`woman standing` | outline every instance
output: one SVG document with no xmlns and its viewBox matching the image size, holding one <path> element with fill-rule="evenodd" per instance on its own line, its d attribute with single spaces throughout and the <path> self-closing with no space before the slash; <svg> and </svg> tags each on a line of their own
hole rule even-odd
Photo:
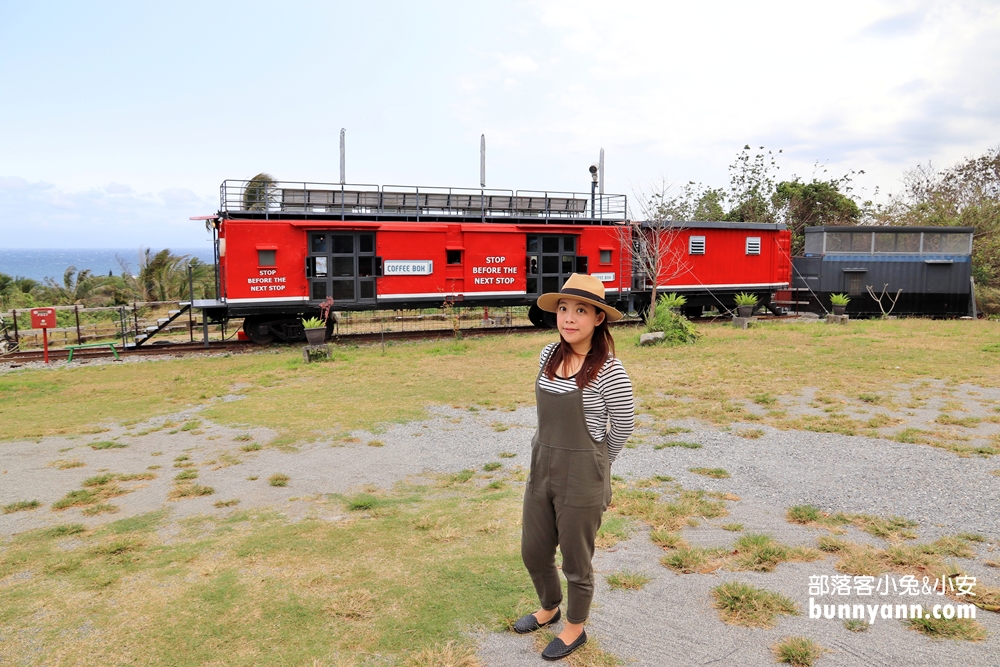
<svg viewBox="0 0 1000 667">
<path fill-rule="evenodd" d="M 584 626 L 589 613 L 594 587 L 592 563 L 596 535 L 611 497 L 610 466 L 634 428 L 634 406 L 631 382 L 620 361 L 615 356 L 609 322 L 619 320 L 623 315 L 605 302 L 602 282 L 590 276 L 573 274 L 558 293 L 543 294 L 537 302 L 540 309 L 555 313 L 561 341 L 546 346 L 540 356 L 540 369 L 535 385 L 538 425 L 532 441 L 531 467 L 524 498 L 522 532 L 522 558 L 535 586 L 542 608 L 517 620 L 513 627 L 518 634 L 532 632 L 560 620 L 561 587 L 554 556 L 558 544 L 563 556 L 562 569 L 568 583 L 567 621 L 561 633 L 542 651 L 542 658 L 555 661 L 569 655 L 588 641 Z"/>
</svg>

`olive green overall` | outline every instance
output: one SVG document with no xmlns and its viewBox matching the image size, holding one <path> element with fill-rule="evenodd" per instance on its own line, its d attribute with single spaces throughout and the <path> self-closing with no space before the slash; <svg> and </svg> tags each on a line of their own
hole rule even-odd
<svg viewBox="0 0 1000 667">
<path fill-rule="evenodd" d="M 563 558 L 562 569 L 568 583 L 567 621 L 582 624 L 588 617 L 594 589 L 592 562 L 595 538 L 602 521 L 602 515 L 611 500 L 610 471 L 606 441 L 596 441 L 587 429 L 581 389 L 557 395 L 541 389 L 536 379 L 537 428 L 532 441 L 531 466 L 524 499 L 522 530 L 522 559 L 531 577 L 542 607 L 547 610 L 555 609 L 562 601 L 562 592 L 555 560 L 556 546 L 560 547 Z"/>
</svg>

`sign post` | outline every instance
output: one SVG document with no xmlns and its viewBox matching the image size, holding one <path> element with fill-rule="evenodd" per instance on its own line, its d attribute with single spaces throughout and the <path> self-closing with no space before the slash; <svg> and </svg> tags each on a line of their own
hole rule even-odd
<svg viewBox="0 0 1000 667">
<path fill-rule="evenodd" d="M 31 310 L 31 316 L 32 328 L 36 329 L 41 328 L 43 332 L 44 361 L 47 365 L 49 363 L 47 333 L 47 328 L 54 328 L 56 324 L 56 313 L 54 308 L 35 308 Z"/>
</svg>

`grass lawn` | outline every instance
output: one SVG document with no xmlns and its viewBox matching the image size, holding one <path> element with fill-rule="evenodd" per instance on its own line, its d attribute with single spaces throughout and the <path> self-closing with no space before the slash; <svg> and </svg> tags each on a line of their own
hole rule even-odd
<svg viewBox="0 0 1000 667">
<path fill-rule="evenodd" d="M 156 362 L 18 371 L 0 376 L 0 440 L 99 432 L 105 422 L 133 423 L 195 405 L 205 405 L 204 417 L 224 424 L 269 427 L 279 432 L 279 444 L 289 444 L 359 428 L 426 417 L 426 407 L 436 404 L 504 408 L 533 403 L 531 385 L 540 348 L 556 338 L 552 332 L 390 345 L 338 348 L 333 362 L 303 364 L 298 348 L 277 348 L 263 353 L 206 358 L 194 357 Z M 991 387 L 1000 386 L 1000 326 L 995 322 L 908 320 L 856 321 L 845 327 L 772 321 L 745 331 L 722 325 L 700 326 L 703 336 L 696 344 L 676 347 L 636 347 L 634 327 L 615 329 L 619 354 L 632 378 L 641 409 L 660 419 L 696 417 L 718 424 L 750 419 L 778 427 L 858 433 L 874 427 L 841 413 L 844 402 L 862 405 L 892 405 L 892 391 L 902 383 L 933 379 Z M 817 397 L 832 404 L 822 416 L 787 415 L 776 403 L 777 397 L 806 389 L 815 387 Z M 768 411 L 764 417 L 747 411 L 739 401 L 753 401 Z M 245 400 L 222 402 L 218 398 L 233 394 L 245 396 Z"/>
</svg>

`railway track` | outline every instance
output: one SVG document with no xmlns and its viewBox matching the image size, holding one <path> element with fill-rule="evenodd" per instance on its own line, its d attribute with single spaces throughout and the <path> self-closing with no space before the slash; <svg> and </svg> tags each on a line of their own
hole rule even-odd
<svg viewBox="0 0 1000 667">
<path fill-rule="evenodd" d="M 207 348 L 204 342 L 155 344 L 125 351 L 117 347 L 119 358 L 199 354 L 225 352 L 245 352 L 264 348 L 247 341 L 210 341 Z M 453 330 L 431 330 L 337 335 L 331 342 L 335 344 L 339 343 L 376 342 L 382 341 L 451 338 L 456 334 Z M 501 327 L 459 330 L 462 337 L 492 334 L 506 334 L 538 330 L 535 326 L 525 326 Z M 31 350 L 0 355 L 0 364 L 18 364 L 41 361 L 45 358 L 42 350 Z M 85 348 L 74 351 L 74 361 L 109 358 L 114 356 L 109 348 Z M 49 361 L 65 361 L 68 357 L 68 349 L 49 349 Z M 303 343 L 287 344 L 292 347 L 301 347 Z"/>
<path fill-rule="evenodd" d="M 155 344 L 125 351 L 118 349 L 120 358 L 231 352 L 246 352 L 263 348 L 248 341 L 234 341 L 211 341 L 207 348 L 204 342 Z M 454 330 L 441 329 L 394 332 L 350 334 L 337 335 L 331 342 L 335 344 L 352 343 L 366 343 L 388 341 L 453 338 L 455 334 Z M 533 325 L 521 326 L 461 329 L 460 334 L 464 337 L 498 334 L 508 334 L 538 331 Z M 0 364 L 19 364 L 40 361 L 44 359 L 42 350 L 31 350 L 0 355 Z M 77 350 L 74 354 L 74 360 L 84 361 L 112 357 L 110 349 L 91 348 Z M 729 318 L 716 317 L 712 318 L 697 318 L 693 320 L 696 324 L 729 324 Z M 68 357 L 68 349 L 54 349 L 49 352 L 50 361 L 65 361 Z M 761 320 L 776 320 L 792 318 L 796 316 L 760 316 Z M 291 343 L 290 347 L 300 347 L 303 343 Z"/>
</svg>

